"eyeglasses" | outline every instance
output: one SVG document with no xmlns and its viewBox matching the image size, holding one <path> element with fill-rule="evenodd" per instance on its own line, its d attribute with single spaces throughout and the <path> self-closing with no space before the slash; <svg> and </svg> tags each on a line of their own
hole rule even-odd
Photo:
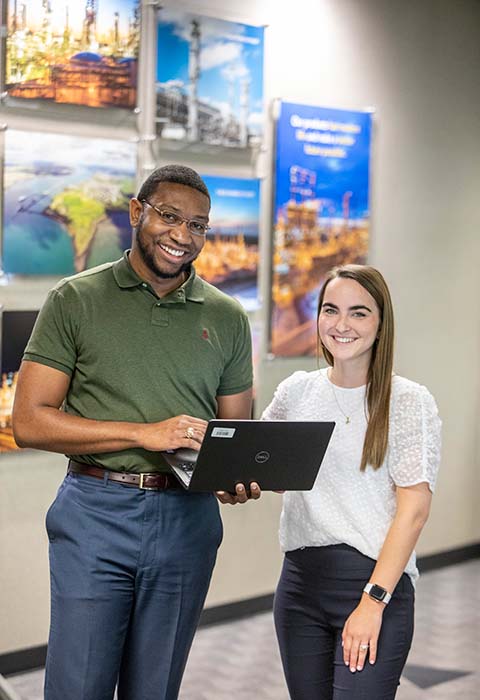
<svg viewBox="0 0 480 700">
<path fill-rule="evenodd" d="M 142 203 L 148 204 L 153 209 L 164 224 L 174 227 L 179 227 L 182 223 L 186 223 L 188 230 L 193 234 L 200 236 L 205 236 L 207 232 L 211 227 L 207 224 L 197 220 L 185 218 L 167 209 L 161 209 L 151 203 L 147 200 L 142 200 Z"/>
</svg>

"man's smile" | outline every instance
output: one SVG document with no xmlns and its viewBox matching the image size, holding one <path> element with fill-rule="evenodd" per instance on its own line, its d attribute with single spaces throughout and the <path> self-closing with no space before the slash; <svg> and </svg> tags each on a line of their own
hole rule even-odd
<svg viewBox="0 0 480 700">
<path fill-rule="evenodd" d="M 175 256 L 173 257 L 179 258 L 183 257 L 186 253 L 186 252 L 187 251 L 178 249 L 165 245 L 167 244 L 158 243 L 159 247 L 170 255 Z"/>
</svg>

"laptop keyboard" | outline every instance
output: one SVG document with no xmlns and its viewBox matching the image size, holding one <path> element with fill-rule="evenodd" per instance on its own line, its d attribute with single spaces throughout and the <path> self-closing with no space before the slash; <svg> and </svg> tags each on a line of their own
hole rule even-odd
<svg viewBox="0 0 480 700">
<path fill-rule="evenodd" d="M 178 468 L 182 470 L 188 477 L 191 477 L 193 473 L 195 466 L 195 464 L 189 463 L 180 463 L 182 464 L 178 464 Z"/>
</svg>

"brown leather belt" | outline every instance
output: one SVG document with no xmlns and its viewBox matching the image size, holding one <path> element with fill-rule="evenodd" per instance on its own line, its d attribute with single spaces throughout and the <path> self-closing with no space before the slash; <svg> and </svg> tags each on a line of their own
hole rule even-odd
<svg viewBox="0 0 480 700">
<path fill-rule="evenodd" d="M 126 472 L 117 472 L 78 462 L 69 459 L 67 473 L 74 473 L 88 476 L 104 480 L 107 473 L 107 479 L 110 481 L 118 482 L 128 486 L 133 486 L 145 490 L 163 490 L 175 488 L 179 488 L 180 484 L 173 475 L 162 473 L 142 473 L 138 474 Z"/>
</svg>

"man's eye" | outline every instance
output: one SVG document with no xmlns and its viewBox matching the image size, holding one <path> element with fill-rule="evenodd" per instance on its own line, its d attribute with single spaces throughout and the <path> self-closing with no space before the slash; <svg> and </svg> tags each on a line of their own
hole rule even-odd
<svg viewBox="0 0 480 700">
<path fill-rule="evenodd" d="M 180 220 L 179 219 L 176 214 L 166 211 L 162 211 L 162 216 L 166 222 L 174 224 L 178 222 Z"/>
<path fill-rule="evenodd" d="M 205 224 L 199 223 L 201 222 L 191 221 L 190 224 L 190 228 L 196 233 L 204 233 L 205 231 Z"/>
</svg>

